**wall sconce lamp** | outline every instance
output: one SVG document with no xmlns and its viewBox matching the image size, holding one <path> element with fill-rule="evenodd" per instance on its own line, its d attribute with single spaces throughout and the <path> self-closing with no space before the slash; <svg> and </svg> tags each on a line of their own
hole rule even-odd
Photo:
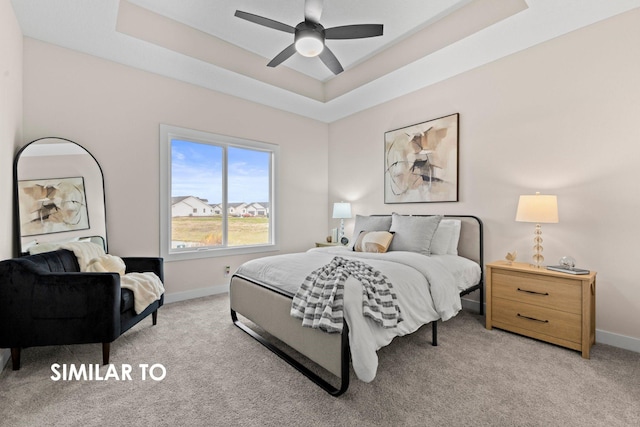
<svg viewBox="0 0 640 427">
<path fill-rule="evenodd" d="M 538 192 L 534 195 L 520 195 L 516 216 L 516 221 L 521 222 L 525 222 L 536 223 L 534 234 L 534 244 L 533 248 L 535 251 L 533 258 L 536 267 L 540 268 L 544 259 L 542 255 L 543 248 L 542 246 L 541 227 L 540 223 L 559 223 L 558 213 L 557 195 L 542 195 Z"/>
<path fill-rule="evenodd" d="M 340 202 L 338 203 L 334 203 L 333 209 L 333 213 L 332 217 L 335 219 L 340 219 L 341 223 L 340 224 L 340 229 L 338 237 L 338 242 L 340 242 L 344 236 L 344 219 L 352 218 L 351 209 L 351 204 L 347 202 Z"/>
</svg>

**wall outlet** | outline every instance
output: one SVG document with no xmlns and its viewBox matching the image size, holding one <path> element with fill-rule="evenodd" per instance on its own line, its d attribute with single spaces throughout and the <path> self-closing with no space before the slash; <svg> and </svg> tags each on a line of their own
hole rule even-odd
<svg viewBox="0 0 640 427">
<path fill-rule="evenodd" d="M 228 264 L 226 267 L 225 265 L 224 276 L 224 277 L 228 277 L 230 274 L 230 267 Z"/>
</svg>

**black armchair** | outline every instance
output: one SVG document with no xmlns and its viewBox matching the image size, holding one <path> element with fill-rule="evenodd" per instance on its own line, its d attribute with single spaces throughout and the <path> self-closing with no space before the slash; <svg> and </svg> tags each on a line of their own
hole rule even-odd
<svg viewBox="0 0 640 427">
<path fill-rule="evenodd" d="M 0 348 L 11 348 L 12 364 L 14 370 L 20 369 L 20 351 L 24 347 L 93 343 L 102 343 L 104 365 L 109 363 L 110 343 L 151 313 L 153 326 L 157 323 L 157 311 L 164 301 L 164 294 L 139 314 L 135 313 L 133 291 L 120 287 L 120 277 L 118 273 L 95 273 L 81 272 L 76 256 L 70 250 L 58 250 L 40 254 L 0 261 Z M 123 257 L 128 272 L 153 272 L 163 281 L 163 258 Z"/>
</svg>

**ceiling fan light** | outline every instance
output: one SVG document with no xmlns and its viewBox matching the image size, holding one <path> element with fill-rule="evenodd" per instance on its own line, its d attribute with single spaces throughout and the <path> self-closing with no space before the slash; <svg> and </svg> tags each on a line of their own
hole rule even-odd
<svg viewBox="0 0 640 427">
<path fill-rule="evenodd" d="M 324 48 L 324 44 L 321 36 L 319 33 L 309 31 L 296 37 L 295 46 L 297 52 L 306 57 L 313 57 L 317 56 L 321 53 Z"/>
</svg>

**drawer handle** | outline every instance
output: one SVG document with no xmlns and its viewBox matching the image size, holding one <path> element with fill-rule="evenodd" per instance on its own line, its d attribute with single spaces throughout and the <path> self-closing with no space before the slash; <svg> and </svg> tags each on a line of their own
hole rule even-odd
<svg viewBox="0 0 640 427">
<path fill-rule="evenodd" d="M 535 321 L 542 323 L 549 323 L 549 321 L 547 320 L 542 320 L 535 318 L 527 316 L 522 315 L 519 313 L 517 313 L 517 317 L 519 317 L 530 320 Z"/>
<path fill-rule="evenodd" d="M 544 292 L 544 293 L 527 290 L 521 289 L 522 288 L 517 288 L 517 291 L 533 294 L 547 296 L 550 294 L 546 292 Z"/>
</svg>

